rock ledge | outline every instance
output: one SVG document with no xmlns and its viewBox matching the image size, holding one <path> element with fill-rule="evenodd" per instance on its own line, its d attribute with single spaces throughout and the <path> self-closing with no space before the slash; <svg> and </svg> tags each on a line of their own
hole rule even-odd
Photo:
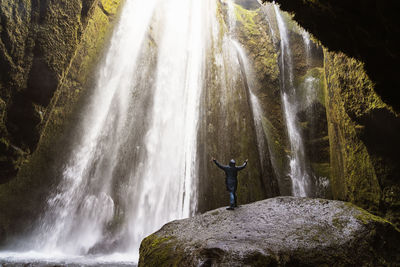
<svg viewBox="0 0 400 267">
<path fill-rule="evenodd" d="M 400 250 L 396 244 L 400 239 L 400 232 L 389 222 L 373 215 L 349 203 L 329 200 L 288 197 L 278 197 L 244 205 L 232 212 L 221 208 L 187 219 L 171 222 L 165 225 L 157 232 L 145 238 L 141 244 L 139 266 L 300 266 L 376 266 L 395 265 L 400 263 Z"/>
</svg>

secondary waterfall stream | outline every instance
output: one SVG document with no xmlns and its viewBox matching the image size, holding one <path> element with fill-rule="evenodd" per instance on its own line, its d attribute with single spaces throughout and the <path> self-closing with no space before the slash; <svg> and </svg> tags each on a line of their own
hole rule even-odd
<svg viewBox="0 0 400 267">
<path fill-rule="evenodd" d="M 274 6 L 280 36 L 281 42 L 281 57 L 280 61 L 281 71 L 282 95 L 283 105 L 291 149 L 292 155 L 290 159 L 290 175 L 292 182 L 292 194 L 295 196 L 300 196 L 304 197 L 310 195 L 310 188 L 311 178 L 306 166 L 304 145 L 301 134 L 298 128 L 298 123 L 296 118 L 298 111 L 298 101 L 296 101 L 296 89 L 294 85 L 294 75 L 292 57 L 286 24 L 277 5 Z"/>
</svg>

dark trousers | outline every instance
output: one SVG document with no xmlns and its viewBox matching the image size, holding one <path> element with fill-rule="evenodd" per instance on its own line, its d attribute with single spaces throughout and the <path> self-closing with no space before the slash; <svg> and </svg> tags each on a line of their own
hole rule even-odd
<svg viewBox="0 0 400 267">
<path fill-rule="evenodd" d="M 230 206 L 232 207 L 236 207 L 237 205 L 237 196 L 236 191 L 229 191 L 230 199 Z"/>
</svg>

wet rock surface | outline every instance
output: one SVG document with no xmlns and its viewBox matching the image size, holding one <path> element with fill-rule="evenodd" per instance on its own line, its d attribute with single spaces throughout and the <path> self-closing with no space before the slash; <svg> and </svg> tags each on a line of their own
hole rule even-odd
<svg viewBox="0 0 400 267">
<path fill-rule="evenodd" d="M 400 233 L 392 224 L 361 209 L 349 203 L 328 200 L 288 197 L 279 197 L 241 206 L 233 211 L 229 211 L 224 208 L 220 208 L 189 219 L 174 221 L 165 225 L 157 232 L 144 239 L 141 245 L 139 266 L 159 266 L 163 265 L 192 266 L 344 266 L 382 266 L 400 263 L 400 251 L 395 242 L 400 240 Z"/>
</svg>

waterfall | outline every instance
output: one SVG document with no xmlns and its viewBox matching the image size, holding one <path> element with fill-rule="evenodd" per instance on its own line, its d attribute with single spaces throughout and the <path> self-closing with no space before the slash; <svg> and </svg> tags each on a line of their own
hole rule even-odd
<svg viewBox="0 0 400 267">
<path fill-rule="evenodd" d="M 315 83 L 318 83 L 317 79 L 313 77 L 307 77 L 305 81 L 304 80 L 305 92 L 305 103 L 302 104 L 306 107 L 309 106 L 316 100 L 317 96 L 316 88 Z M 304 30 L 303 29 L 301 33 L 303 38 L 305 48 L 306 62 L 307 66 L 309 67 L 311 63 L 310 61 L 311 53 L 311 42 L 309 33 Z"/>
<path fill-rule="evenodd" d="M 242 70 L 242 76 L 244 77 L 246 89 L 247 90 L 253 116 L 256 132 L 257 142 L 260 159 L 261 163 L 269 159 L 266 158 L 267 153 L 266 152 L 267 147 L 265 141 L 264 133 L 262 127 L 262 115 L 263 113 L 262 108 L 257 97 L 252 90 L 254 81 L 253 75 L 254 75 L 247 57 L 246 53 L 238 42 L 232 39 L 232 43 L 235 47 L 238 53 L 238 59 L 240 63 Z M 260 166 L 263 167 L 263 165 Z"/>
<path fill-rule="evenodd" d="M 305 46 L 306 54 L 307 65 L 309 65 L 310 64 L 309 59 L 310 59 L 311 47 L 311 42 L 309 33 L 303 29 L 301 33 L 302 35 Z"/>
<path fill-rule="evenodd" d="M 130 240 L 134 250 L 138 251 L 140 243 L 143 238 L 169 221 L 187 217 L 194 213 L 196 201 L 195 194 L 197 131 L 199 113 L 199 100 L 203 85 L 206 42 L 207 10 L 207 1 L 199 1 L 176 0 L 159 3 L 160 12 L 158 17 L 159 27 L 163 28 L 159 42 L 154 99 L 152 114 L 152 121 L 144 142 L 147 153 L 147 158 L 143 164 L 143 170 L 134 180 L 140 180 L 139 190 L 132 194 L 132 203 L 138 203 L 131 213 L 128 220 Z"/>
<path fill-rule="evenodd" d="M 302 85 L 304 92 L 303 101 L 302 105 L 304 110 L 309 110 L 306 113 L 309 122 L 311 122 L 311 130 L 315 136 L 316 130 L 314 125 L 318 123 L 313 106 L 318 102 L 318 96 L 319 92 L 317 91 L 320 85 L 320 78 L 309 75 L 304 81 Z M 313 177 L 313 196 L 322 197 L 326 198 L 327 194 L 329 185 L 329 178 L 327 177 L 315 174 Z M 306 58 L 306 62 L 308 69 L 312 68 L 311 64 L 313 64 L 311 60 L 312 56 L 312 44 L 309 33 L 303 29 L 301 29 L 301 34 L 303 38 Z"/>
<path fill-rule="evenodd" d="M 273 153 L 270 149 L 271 141 L 264 131 L 263 121 L 263 117 L 264 111 L 260 102 L 258 98 L 254 93 L 255 81 L 255 76 L 254 71 L 247 55 L 243 48 L 236 40 L 231 40 L 236 49 L 239 62 L 241 66 L 242 72 L 241 74 L 243 77 L 247 93 L 248 100 L 250 104 L 252 115 L 254 122 L 255 132 L 257 141 L 257 145 L 259 157 L 261 164 L 261 168 L 263 175 L 273 170 L 270 167 L 267 171 L 267 165 L 269 168 L 268 160 L 269 162 L 270 160 L 273 167 L 276 163 L 273 157 Z M 277 181 L 275 181 L 274 177 L 267 177 L 267 180 L 265 181 L 263 186 L 268 189 L 268 193 L 272 196 L 279 195 Z"/>
<path fill-rule="evenodd" d="M 274 6 L 281 42 L 281 55 L 280 60 L 282 87 L 282 99 L 284 111 L 291 148 L 290 167 L 290 175 L 292 182 L 292 194 L 295 196 L 305 196 L 309 195 L 310 178 L 306 165 L 305 151 L 302 138 L 297 121 L 298 105 L 300 104 L 296 100 L 296 89 L 294 85 L 294 77 L 293 62 L 288 33 L 285 22 L 277 5 Z"/>
<path fill-rule="evenodd" d="M 90 102 L 82 111 L 83 117 L 76 130 L 73 151 L 64 166 L 59 184 L 54 193 L 48 198 L 46 211 L 41 217 L 28 243 L 24 247 L 33 252 L 34 257 L 47 258 L 79 259 L 93 255 L 107 255 L 119 261 L 137 262 L 140 243 L 143 239 L 169 221 L 188 217 L 196 212 L 197 143 L 200 97 L 203 87 L 206 52 L 215 17 L 216 1 L 178 0 L 163 1 L 159 0 L 130 0 L 125 2 L 120 19 L 111 39 L 111 44 L 99 69 L 97 83 L 90 98 Z"/>
<path fill-rule="evenodd" d="M 79 127 L 84 132 L 76 143 L 74 150 L 64 168 L 62 179 L 54 195 L 49 198 L 47 210 L 40 222 L 33 249 L 46 253 L 55 253 L 76 255 L 88 253 L 91 248 L 103 240 L 106 226 L 111 222 L 116 211 L 113 196 L 113 186 L 115 182 L 115 171 L 127 140 L 127 134 L 134 129 L 130 129 L 135 118 L 129 117 L 130 108 L 134 103 L 134 94 L 139 93 L 140 88 L 135 86 L 139 77 L 135 74 L 141 67 L 137 65 L 143 45 L 156 4 L 156 0 L 144 1 L 127 1 L 122 12 L 120 21 L 114 34 L 104 62 L 99 71 L 97 84 L 92 96 L 92 100 Z"/>
</svg>

